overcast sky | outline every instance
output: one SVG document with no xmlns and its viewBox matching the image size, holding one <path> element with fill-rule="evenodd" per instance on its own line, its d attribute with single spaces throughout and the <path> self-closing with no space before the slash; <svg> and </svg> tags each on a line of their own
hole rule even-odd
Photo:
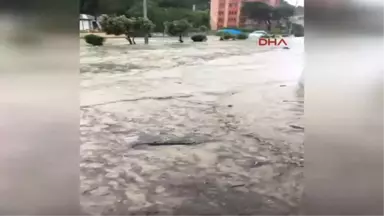
<svg viewBox="0 0 384 216">
<path fill-rule="evenodd" d="M 286 0 L 287 2 L 293 5 L 296 5 L 296 3 L 300 6 L 304 6 L 304 0 Z"/>
</svg>

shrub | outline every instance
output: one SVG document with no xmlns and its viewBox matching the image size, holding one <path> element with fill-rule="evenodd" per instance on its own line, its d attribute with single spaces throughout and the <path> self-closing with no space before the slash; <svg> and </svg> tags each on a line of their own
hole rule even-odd
<svg viewBox="0 0 384 216">
<path fill-rule="evenodd" d="M 198 33 L 201 31 L 197 28 L 190 28 L 189 32 L 192 33 Z"/>
<path fill-rule="evenodd" d="M 283 30 L 279 28 L 273 28 L 271 31 L 272 34 L 283 34 Z"/>
<path fill-rule="evenodd" d="M 235 39 L 235 36 L 227 32 L 224 32 L 224 34 L 222 36 L 223 39 L 226 40 Z"/>
<path fill-rule="evenodd" d="M 259 38 L 272 38 L 272 36 L 270 35 L 263 35 Z"/>
<path fill-rule="evenodd" d="M 304 32 L 298 32 L 293 35 L 296 37 L 304 37 Z"/>
<path fill-rule="evenodd" d="M 236 39 L 243 40 L 248 39 L 248 34 L 246 33 L 240 33 L 242 34 L 238 34 L 236 37 Z"/>
<path fill-rule="evenodd" d="M 202 34 L 196 34 L 198 35 L 194 35 L 191 37 L 192 41 L 197 42 L 202 42 L 207 41 L 207 36 Z"/>
<path fill-rule="evenodd" d="M 175 20 L 171 22 L 166 21 L 165 23 L 164 21 L 165 30 L 168 34 L 169 35 L 175 36 L 179 36 L 179 42 L 181 43 L 185 42 L 183 40 L 183 36 L 188 33 L 192 26 L 189 22 L 189 21 L 185 19 L 180 19 L 182 20 Z"/>
<path fill-rule="evenodd" d="M 91 34 L 87 35 L 84 38 L 86 42 L 86 43 L 90 44 L 94 46 L 102 46 L 105 40 L 105 38 L 97 35 Z"/>
<path fill-rule="evenodd" d="M 199 27 L 199 31 L 202 32 L 207 32 L 208 31 L 208 27 L 204 25 L 203 25 Z"/>
<path fill-rule="evenodd" d="M 214 34 L 217 36 L 218 36 L 222 37 L 224 34 L 224 32 L 220 31 L 218 31 Z"/>
<path fill-rule="evenodd" d="M 304 27 L 298 24 L 295 24 L 295 22 L 292 26 L 292 31 L 294 36 L 297 37 L 303 37 L 304 35 Z"/>
<path fill-rule="evenodd" d="M 148 19 L 140 17 L 135 18 L 135 17 L 128 17 L 124 15 L 118 16 L 114 16 L 102 15 L 100 20 L 100 24 L 103 31 L 108 35 L 112 34 L 117 36 L 120 35 L 125 35 L 130 44 L 135 44 L 135 37 L 144 36 L 151 33 L 155 26 L 152 21 Z"/>
</svg>

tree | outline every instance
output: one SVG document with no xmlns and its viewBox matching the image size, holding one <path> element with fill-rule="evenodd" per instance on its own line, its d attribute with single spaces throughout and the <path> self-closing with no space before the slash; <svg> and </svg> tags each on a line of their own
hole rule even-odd
<svg viewBox="0 0 384 216">
<path fill-rule="evenodd" d="M 163 24 L 167 21 L 169 22 L 175 20 L 186 19 L 190 23 L 196 28 L 202 25 L 209 26 L 210 22 L 209 12 L 208 10 L 204 11 L 192 11 L 191 9 L 183 8 L 169 7 L 169 8 L 157 6 L 154 1 L 148 1 L 148 18 L 154 21 L 156 27 L 155 27 L 154 31 L 159 32 L 163 32 L 165 27 Z M 142 17 L 143 13 L 142 4 L 136 4 L 129 9 L 125 13 L 127 17 Z"/>
<path fill-rule="evenodd" d="M 265 23 L 268 27 L 268 31 L 272 30 L 271 29 L 271 22 L 273 11 L 273 7 L 272 7 L 265 3 L 261 2 L 245 2 L 245 3 L 242 8 L 242 13 L 247 17 L 251 19 L 256 20 L 260 22 L 265 22 Z"/>
<path fill-rule="evenodd" d="M 153 30 L 155 26 L 151 20 L 141 17 L 137 17 L 139 18 L 131 18 L 133 27 L 133 32 L 130 34 L 132 35 L 134 44 L 135 44 L 134 37 L 139 36 L 147 35 L 151 33 Z"/>
<path fill-rule="evenodd" d="M 281 28 L 284 26 L 287 30 L 290 25 L 291 25 L 289 19 L 291 17 L 295 14 L 295 7 L 289 4 L 282 4 L 282 5 L 278 7 L 273 9 L 272 19 L 278 21 L 278 25 L 280 29 Z M 281 23 L 284 23 L 284 25 L 283 24 Z"/>
<path fill-rule="evenodd" d="M 171 22 L 164 22 L 165 30 L 169 35 L 175 36 L 179 36 L 179 42 L 181 43 L 185 42 L 183 40 L 183 35 L 185 35 L 192 26 L 191 25 L 186 19 L 183 19 L 179 20 L 175 20 Z"/>
<path fill-rule="evenodd" d="M 185 19 L 196 28 L 202 25 L 209 26 L 210 25 L 209 4 L 209 0 L 148 0 L 148 18 L 154 22 L 155 26 L 154 31 L 159 32 L 164 32 L 164 22 L 176 20 Z M 143 17 L 143 0 L 80 0 L 80 12 L 96 16 L 103 14 L 115 15 L 117 16 L 124 15 L 129 18 L 138 17 Z M 196 5 L 196 11 L 192 11 L 193 5 Z"/>
<path fill-rule="evenodd" d="M 273 13 L 272 17 L 275 21 L 276 20 L 280 21 L 281 19 L 285 20 L 286 23 L 288 23 L 290 17 L 292 17 L 295 13 L 295 7 L 291 5 L 282 5 L 278 7 L 273 9 Z"/>
<path fill-rule="evenodd" d="M 118 14 L 120 15 L 129 8 L 135 3 L 141 0 L 80 0 L 80 13 L 89 14 L 95 16 L 97 16 L 101 14 Z"/>
<path fill-rule="evenodd" d="M 97 15 L 97 14 L 99 11 L 99 1 L 97 0 L 80 0 L 80 13 L 84 14 Z"/>
<path fill-rule="evenodd" d="M 116 14 L 121 15 L 128 10 L 132 9 L 131 8 L 139 6 L 142 7 L 142 0 L 80 0 L 80 12 L 82 13 L 94 15 L 99 14 L 97 15 L 104 14 Z M 209 0 L 149 0 L 148 3 L 148 7 L 155 6 L 159 8 L 169 8 L 186 9 L 191 10 L 194 4 L 197 10 L 209 10 Z"/>
<path fill-rule="evenodd" d="M 101 18 L 101 23 L 102 28 L 106 34 L 120 35 L 124 34 L 131 45 L 136 44 L 135 40 L 135 36 L 140 33 L 150 33 L 154 27 L 154 25 L 149 19 L 141 18 L 143 17 L 135 18 L 129 18 L 123 15 L 119 16 L 114 16 L 102 15 Z"/>
<path fill-rule="evenodd" d="M 199 27 L 199 31 L 202 32 L 207 32 L 208 31 L 208 27 L 204 25 L 203 25 Z"/>
</svg>

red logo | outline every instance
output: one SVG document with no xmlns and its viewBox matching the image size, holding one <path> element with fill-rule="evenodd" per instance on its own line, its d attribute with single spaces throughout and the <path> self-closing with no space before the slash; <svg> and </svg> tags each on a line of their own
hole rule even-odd
<svg viewBox="0 0 384 216">
<path fill-rule="evenodd" d="M 261 46 L 271 46 L 273 44 L 275 46 L 279 46 L 283 44 L 283 45 L 287 46 L 287 44 L 285 40 L 283 39 L 267 38 L 260 38 L 258 41 L 258 45 Z"/>
</svg>

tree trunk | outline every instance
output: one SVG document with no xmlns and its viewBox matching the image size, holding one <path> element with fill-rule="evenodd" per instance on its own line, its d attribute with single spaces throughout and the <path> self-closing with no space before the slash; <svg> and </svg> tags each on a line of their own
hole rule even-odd
<svg viewBox="0 0 384 216">
<path fill-rule="evenodd" d="M 184 42 L 182 38 L 182 34 L 180 34 L 179 37 L 179 42 L 182 43 Z"/>
<path fill-rule="evenodd" d="M 132 37 L 132 40 L 133 44 L 136 44 L 135 39 L 135 37 Z"/>
<path fill-rule="evenodd" d="M 270 32 L 271 30 L 271 24 L 270 20 L 264 20 L 264 22 L 267 26 L 267 31 Z"/>
<path fill-rule="evenodd" d="M 130 45 L 134 44 L 133 43 L 130 36 L 128 35 L 126 35 L 126 39 L 127 39 Z"/>
</svg>

